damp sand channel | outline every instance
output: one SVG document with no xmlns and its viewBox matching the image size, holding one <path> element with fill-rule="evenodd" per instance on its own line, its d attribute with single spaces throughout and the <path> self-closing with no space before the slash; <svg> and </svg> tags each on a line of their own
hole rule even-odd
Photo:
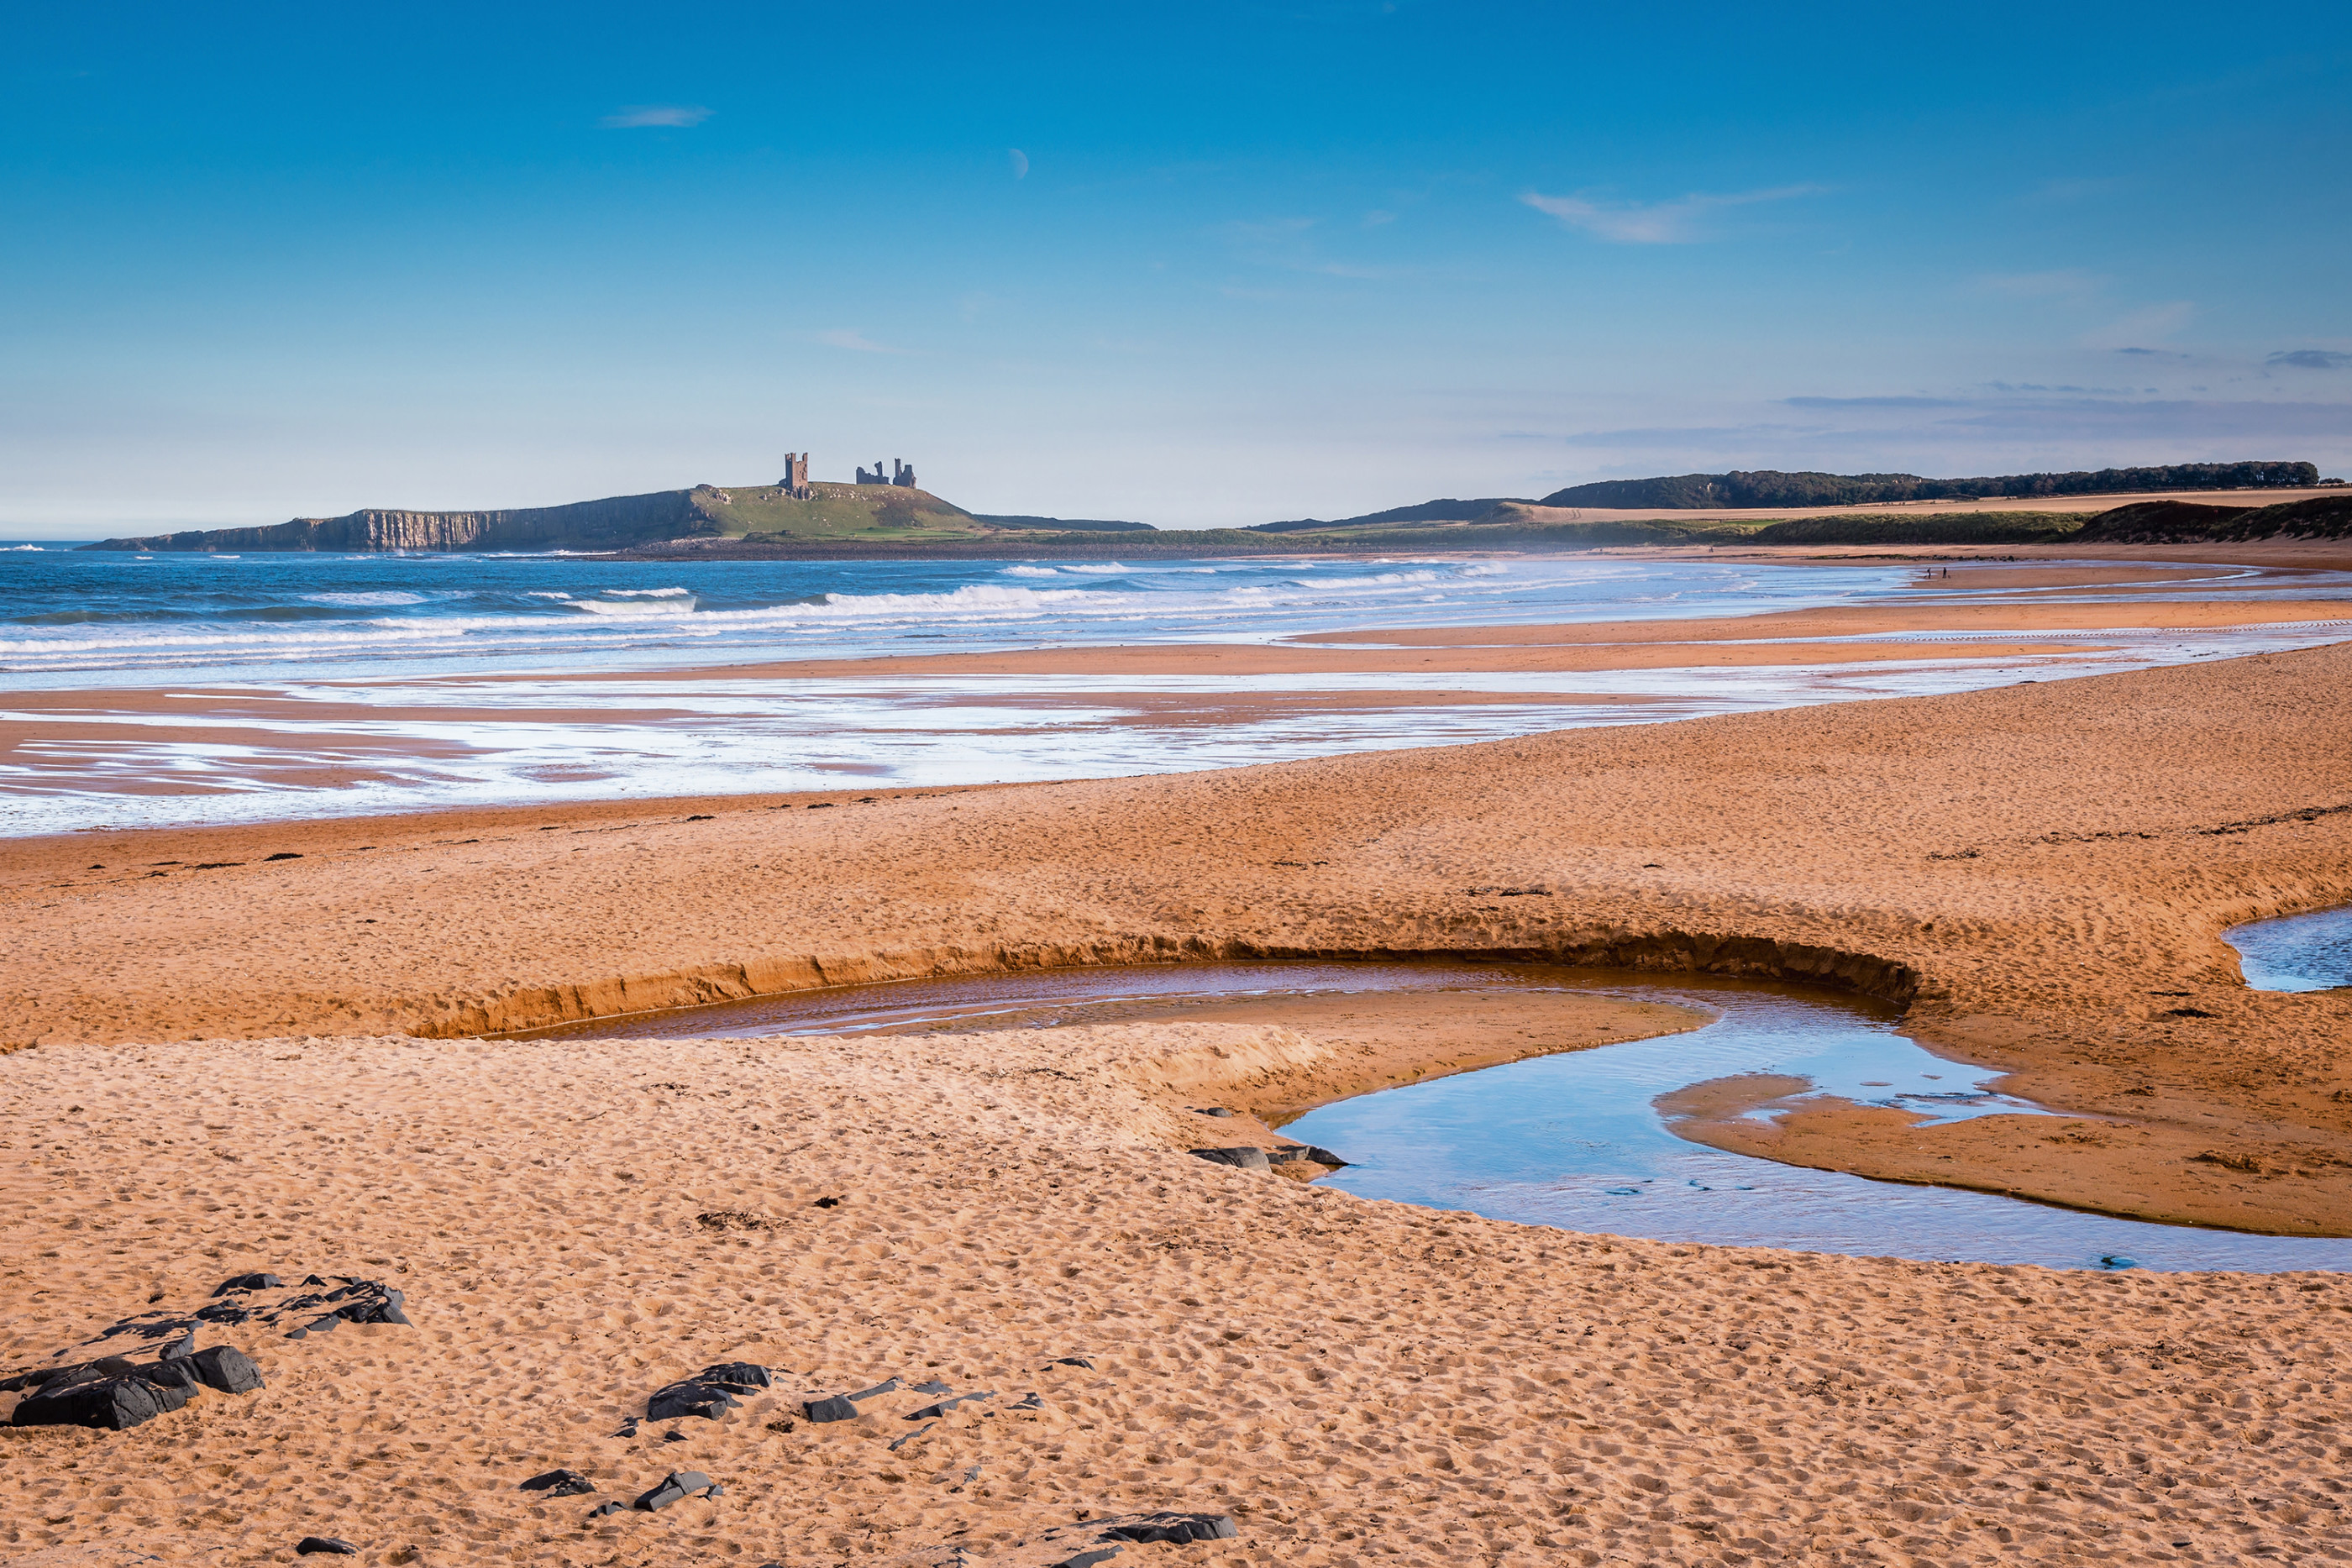
<svg viewBox="0 0 2352 1568">
<path fill-rule="evenodd" d="M 1377 1029 L 1383 1006 L 1508 999 L 1539 1011 L 1545 997 L 1615 998 L 1693 1009 L 1712 1019 L 1685 1032 L 1539 1056 L 1381 1090 L 1317 1107 L 1284 1125 L 1287 1137 L 1329 1149 L 1353 1163 L 1323 1180 L 1360 1196 L 1572 1230 L 1679 1242 L 2075 1269 L 2273 1271 L 2352 1269 L 2352 1239 L 2274 1237 L 2124 1219 L 1963 1189 L 1884 1182 L 1723 1152 L 1675 1135 L 1671 1106 L 1696 1084 L 1754 1103 L 1743 1114 L 1769 1118 L 1815 1097 L 1897 1108 L 1930 1123 L 1982 1115 L 2045 1116 L 2053 1112 L 1998 1092 L 1999 1071 L 1932 1054 L 1902 1033 L 1897 1009 L 1849 994 L 1735 980 L 1506 964 L 1265 961 L 1071 969 L 837 988 L 562 1026 L 524 1035 L 659 1039 L 951 1032 L 1186 1020 L 1280 1023 L 1313 1033 L 1318 1011 Z M 1218 1141 L 1204 1117 L 1202 1143 Z"/>
</svg>

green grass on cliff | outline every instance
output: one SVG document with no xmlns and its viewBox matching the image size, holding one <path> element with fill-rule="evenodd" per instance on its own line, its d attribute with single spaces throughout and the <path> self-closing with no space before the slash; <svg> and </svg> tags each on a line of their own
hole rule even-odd
<svg viewBox="0 0 2352 1568">
<path fill-rule="evenodd" d="M 812 499 L 795 500 L 775 486 L 702 486 L 693 493 L 698 507 L 726 538 L 845 541 L 869 539 L 906 542 L 971 539 L 997 531 L 955 506 L 918 488 L 823 483 L 812 486 Z"/>
</svg>

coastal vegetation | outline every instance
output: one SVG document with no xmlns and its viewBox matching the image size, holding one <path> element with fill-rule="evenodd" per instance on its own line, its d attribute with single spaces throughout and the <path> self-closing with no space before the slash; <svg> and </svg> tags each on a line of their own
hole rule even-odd
<svg viewBox="0 0 2352 1568">
<path fill-rule="evenodd" d="M 2317 468 L 2308 462 L 2252 461 L 1939 479 L 1905 474 L 1836 475 L 1818 472 L 1743 471 L 1597 482 L 1564 488 L 1542 498 L 1543 506 L 1624 509 L 1674 508 L 1687 509 L 1841 507 L 1942 499 L 1987 499 L 2226 489 L 2311 487 L 2320 482 Z"/>
</svg>

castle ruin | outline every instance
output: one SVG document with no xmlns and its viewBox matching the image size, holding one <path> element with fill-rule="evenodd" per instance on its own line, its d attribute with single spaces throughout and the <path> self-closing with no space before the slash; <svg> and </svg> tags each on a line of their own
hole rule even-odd
<svg viewBox="0 0 2352 1568">
<path fill-rule="evenodd" d="M 856 469 L 856 484 L 861 485 L 887 485 L 903 487 L 916 487 L 915 469 L 901 460 L 894 459 L 894 471 L 887 476 L 878 459 L 871 471 L 861 466 Z"/>
<path fill-rule="evenodd" d="M 791 498 L 798 500 L 811 499 L 813 494 L 808 475 L 809 457 L 807 453 L 794 454 L 788 453 L 784 477 L 777 487 Z"/>
</svg>

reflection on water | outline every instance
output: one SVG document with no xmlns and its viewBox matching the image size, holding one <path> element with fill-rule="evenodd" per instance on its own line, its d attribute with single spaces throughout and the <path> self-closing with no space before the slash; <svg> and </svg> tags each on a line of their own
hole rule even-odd
<svg viewBox="0 0 2352 1568">
<path fill-rule="evenodd" d="M 1809 1081 L 1808 1093 L 1888 1105 L 1946 1121 L 1972 1115 L 2049 1113 L 1991 1090 L 1997 1071 L 1934 1056 L 1897 1032 L 1895 1009 L 1864 998 L 1696 977 L 1628 982 L 1617 972 L 1444 962 L 1409 964 L 1260 962 L 1074 969 L 836 988 L 529 1031 L 525 1037 L 667 1038 L 796 1036 L 1032 1027 L 1180 1017 L 1185 1005 L 1411 990 L 1584 994 L 1700 1008 L 1721 1016 L 1696 1031 L 1537 1059 L 1368 1094 L 1312 1111 L 1285 1131 L 1357 1163 L 1325 1180 L 1359 1195 L 1573 1229 L 1673 1240 L 1884 1256 L 2090 1268 L 2282 1270 L 2352 1268 L 2352 1240 L 2262 1237 L 2118 1219 L 1955 1189 L 1907 1186 L 1792 1166 L 1706 1147 L 1675 1136 L 1654 1103 L 1664 1093 L 1711 1079 L 1766 1072 Z"/>
<path fill-rule="evenodd" d="M 2252 988 L 2278 992 L 2302 992 L 2352 987 L 2352 905 L 2240 925 L 2223 933 L 2224 938 L 2240 952 L 2244 982 Z"/>
</svg>

